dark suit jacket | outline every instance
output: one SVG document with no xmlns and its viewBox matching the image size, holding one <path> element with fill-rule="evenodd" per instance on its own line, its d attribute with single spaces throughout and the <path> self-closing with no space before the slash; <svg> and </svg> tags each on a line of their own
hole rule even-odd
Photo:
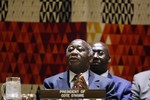
<svg viewBox="0 0 150 100">
<path fill-rule="evenodd" d="M 131 100 L 131 82 L 117 76 L 113 75 L 109 73 L 108 76 L 108 78 L 112 79 L 115 83 L 117 93 L 119 100 Z"/>
<path fill-rule="evenodd" d="M 115 91 L 115 87 L 114 82 L 110 79 L 100 76 L 96 74 L 91 71 L 90 70 L 89 81 L 89 89 L 106 89 L 106 99 L 110 99 L 111 100 L 113 99 L 118 100 L 118 98 Z M 45 79 L 44 82 L 44 88 L 47 89 L 71 89 L 69 86 L 69 85 L 68 81 L 69 82 L 68 78 L 69 80 L 68 75 L 68 71 L 61 73 L 51 77 Z"/>
<path fill-rule="evenodd" d="M 148 71 L 141 72 L 135 75 L 133 79 L 132 87 L 131 92 L 132 92 L 132 96 L 133 100 L 150 100 L 150 70 Z"/>
</svg>

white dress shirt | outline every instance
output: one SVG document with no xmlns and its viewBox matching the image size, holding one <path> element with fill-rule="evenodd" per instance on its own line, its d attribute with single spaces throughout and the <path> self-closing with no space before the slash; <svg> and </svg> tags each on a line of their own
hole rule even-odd
<svg viewBox="0 0 150 100">
<path fill-rule="evenodd" d="M 101 76 L 106 77 L 108 76 L 108 69 L 105 73 L 101 74 Z"/>
</svg>

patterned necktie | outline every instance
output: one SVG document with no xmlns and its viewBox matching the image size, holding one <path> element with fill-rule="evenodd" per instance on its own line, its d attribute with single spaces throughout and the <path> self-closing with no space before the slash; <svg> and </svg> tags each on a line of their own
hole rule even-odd
<svg viewBox="0 0 150 100">
<path fill-rule="evenodd" d="M 75 75 L 73 79 L 72 78 L 73 85 L 72 89 L 77 89 L 77 85 L 76 81 L 78 77 L 78 75 Z"/>
<path fill-rule="evenodd" d="M 72 88 L 73 89 L 78 89 L 76 90 L 83 89 L 88 89 L 88 86 L 83 76 L 81 75 L 83 74 L 78 74 L 80 75 L 75 75 L 72 81 L 74 82 L 74 84 Z"/>
</svg>

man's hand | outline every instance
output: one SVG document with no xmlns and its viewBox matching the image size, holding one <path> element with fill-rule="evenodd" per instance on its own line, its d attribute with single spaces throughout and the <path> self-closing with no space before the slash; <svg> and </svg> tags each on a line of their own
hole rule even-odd
<svg viewBox="0 0 150 100">
<path fill-rule="evenodd" d="M 75 84 L 74 88 L 72 89 L 88 89 L 88 85 L 87 85 L 85 80 L 83 76 L 82 77 L 82 73 L 77 76 L 79 77 L 76 77 Z"/>
</svg>

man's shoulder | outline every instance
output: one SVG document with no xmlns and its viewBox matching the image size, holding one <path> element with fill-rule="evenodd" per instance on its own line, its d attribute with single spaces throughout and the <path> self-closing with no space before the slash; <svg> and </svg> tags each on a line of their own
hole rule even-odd
<svg viewBox="0 0 150 100">
<path fill-rule="evenodd" d="M 93 72 L 93 74 L 95 77 L 95 79 L 99 79 L 101 81 L 109 83 L 109 82 L 113 82 L 113 80 L 109 78 L 105 77 L 104 77 Z"/>
<path fill-rule="evenodd" d="M 61 73 L 51 76 L 47 78 L 44 79 L 47 80 L 56 79 L 60 77 L 60 78 L 67 72 L 61 72 Z"/>
<path fill-rule="evenodd" d="M 146 71 L 144 71 L 136 74 L 133 76 L 139 78 L 147 76 L 147 78 L 150 74 L 150 70 Z"/>
<path fill-rule="evenodd" d="M 131 82 L 121 77 L 114 75 L 112 75 L 112 80 L 113 78 L 114 82 L 119 82 L 120 83 L 127 84 L 131 85 Z"/>
<path fill-rule="evenodd" d="M 145 71 L 135 74 L 134 77 L 134 81 L 138 82 L 139 83 L 144 84 L 146 82 L 148 82 L 146 81 L 150 79 L 150 70 L 146 71 Z"/>
</svg>

